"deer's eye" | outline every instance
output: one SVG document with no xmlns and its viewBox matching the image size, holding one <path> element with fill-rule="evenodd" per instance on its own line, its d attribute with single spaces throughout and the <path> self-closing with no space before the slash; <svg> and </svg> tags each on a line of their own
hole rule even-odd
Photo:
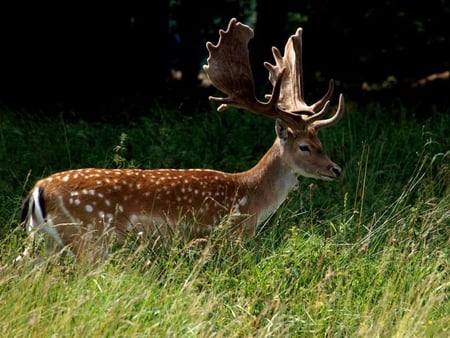
<svg viewBox="0 0 450 338">
<path fill-rule="evenodd" d="M 310 150 L 308 146 L 306 145 L 300 145 L 299 148 L 300 150 L 306 152 L 310 152 Z"/>
</svg>

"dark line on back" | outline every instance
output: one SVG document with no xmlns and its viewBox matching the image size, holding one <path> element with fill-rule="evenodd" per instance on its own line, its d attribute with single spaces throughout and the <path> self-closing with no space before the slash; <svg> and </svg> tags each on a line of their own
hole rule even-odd
<svg viewBox="0 0 450 338">
<path fill-rule="evenodd" d="M 42 215 L 45 220 L 46 217 L 45 201 L 44 196 L 44 190 L 41 186 L 39 189 L 39 192 L 38 197 L 40 208 L 41 206 Z"/>
</svg>

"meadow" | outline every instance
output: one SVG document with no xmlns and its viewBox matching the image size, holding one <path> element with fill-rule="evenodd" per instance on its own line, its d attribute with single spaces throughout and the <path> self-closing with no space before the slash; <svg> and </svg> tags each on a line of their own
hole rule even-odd
<svg viewBox="0 0 450 338">
<path fill-rule="evenodd" d="M 218 114 L 213 106 L 188 116 L 163 108 L 156 108 L 139 117 L 118 121 L 89 122 L 66 115 L 39 118 L 23 112 L 0 111 L 0 334 L 4 337 L 444 337 L 450 336 L 450 140 L 450 112 L 430 107 L 427 119 L 416 117 L 414 112 L 399 104 L 388 106 L 372 103 L 367 105 L 348 104 L 343 118 L 338 124 L 319 132 L 326 153 L 345 170 L 343 177 L 331 183 L 299 177 L 299 185 L 280 208 L 258 231 L 256 237 L 243 240 L 228 237 L 220 228 L 202 241 L 175 241 L 155 251 L 133 241 L 116 251 L 102 264 L 94 266 L 57 256 L 38 264 L 26 260 L 18 264 L 13 261 L 23 249 L 27 236 L 19 225 L 21 201 L 37 179 L 61 170 L 86 167 L 119 168 L 212 168 L 232 172 L 245 170 L 253 166 L 275 139 L 274 121 L 233 110 Z"/>
</svg>

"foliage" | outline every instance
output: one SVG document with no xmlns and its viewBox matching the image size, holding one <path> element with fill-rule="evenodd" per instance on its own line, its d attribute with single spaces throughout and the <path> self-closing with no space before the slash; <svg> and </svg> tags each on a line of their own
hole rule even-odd
<svg viewBox="0 0 450 338">
<path fill-rule="evenodd" d="M 69 336 L 78 337 L 109 336 L 257 337 L 280 336 L 311 337 L 335 336 L 386 337 L 448 337 L 450 330 L 449 282 L 450 176 L 448 139 L 450 120 L 448 112 L 435 112 L 431 119 L 406 118 L 402 106 L 383 108 L 375 103 L 364 107 L 349 104 L 340 124 L 320 132 L 327 154 L 346 169 L 344 177 L 333 183 L 300 178 L 299 187 L 254 238 L 241 241 L 226 238 L 220 230 L 204 241 L 181 242 L 177 240 L 155 251 L 133 242 L 115 253 L 103 264 L 94 267 L 65 257 L 54 257 L 40 264 L 30 262 L 12 263 L 21 251 L 26 237 L 17 219 L 22 197 L 37 179 L 57 170 L 84 167 L 211 167 L 228 171 L 244 170 L 254 164 L 270 145 L 274 137 L 273 124 L 265 119 L 232 111 L 222 114 L 200 111 L 189 117 L 174 111 L 155 109 L 147 116 L 119 125 L 68 120 L 64 116 L 54 119 L 35 120 L 6 111 L 0 113 L 0 225 L 2 232 L 0 239 L 0 331 L 3 337 Z"/>
</svg>

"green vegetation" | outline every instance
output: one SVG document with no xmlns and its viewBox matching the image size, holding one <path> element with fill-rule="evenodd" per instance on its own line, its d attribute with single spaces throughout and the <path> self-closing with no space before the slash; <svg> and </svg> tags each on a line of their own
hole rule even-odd
<svg viewBox="0 0 450 338">
<path fill-rule="evenodd" d="M 189 116 L 161 109 L 150 112 L 147 117 L 118 125 L 112 123 L 90 123 L 63 116 L 58 119 L 39 120 L 6 111 L 0 111 L 0 334 L 4 337 L 92 337 L 105 336 L 141 337 L 154 336 L 193 337 L 448 337 L 450 333 L 450 280 L 449 276 L 450 220 L 450 128 L 450 113 L 434 111 L 431 119 L 419 120 L 403 107 L 382 107 L 374 104 L 367 107 L 347 106 L 344 119 L 337 125 L 322 131 L 320 136 L 330 157 L 345 168 L 345 177 L 332 183 L 301 178 L 299 187 L 255 237 L 244 241 L 228 239 L 219 231 L 206 241 L 176 242 L 155 252 L 133 243 L 112 255 L 103 265 L 93 267 L 56 256 L 39 265 L 24 262 L 13 264 L 14 259 L 22 250 L 26 237 L 19 225 L 19 215 L 22 198 L 38 178 L 63 169 L 86 167 L 207 167 L 229 171 L 244 170 L 253 165 L 271 144 L 275 136 L 272 121 L 235 111 L 219 114 L 214 109 Z"/>
</svg>

